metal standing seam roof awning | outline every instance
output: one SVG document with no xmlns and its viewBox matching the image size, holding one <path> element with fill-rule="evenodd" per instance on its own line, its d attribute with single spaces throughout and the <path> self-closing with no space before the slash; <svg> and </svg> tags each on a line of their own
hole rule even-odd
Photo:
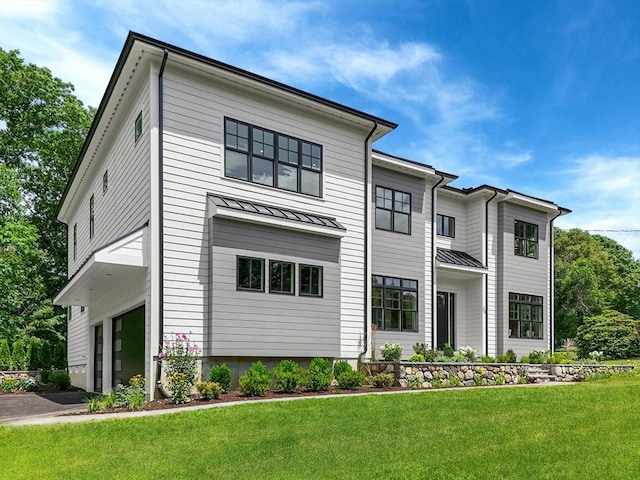
<svg viewBox="0 0 640 480">
<path fill-rule="evenodd" d="M 469 278 L 474 276 L 487 274 L 488 270 L 481 262 L 466 252 L 441 248 L 437 248 L 436 257 L 436 267 L 444 271 L 460 274 L 462 276 Z"/>
<path fill-rule="evenodd" d="M 91 253 L 76 272 L 53 300 L 53 304 L 68 306 L 86 306 L 91 304 L 91 299 L 104 293 L 138 277 L 142 279 L 148 267 L 146 242 L 148 237 L 148 225 L 144 226 L 126 235 L 115 240 Z"/>
</svg>

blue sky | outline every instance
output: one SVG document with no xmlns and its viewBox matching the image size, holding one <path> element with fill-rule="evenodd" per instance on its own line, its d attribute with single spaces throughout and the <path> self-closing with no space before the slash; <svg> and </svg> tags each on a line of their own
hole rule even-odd
<svg viewBox="0 0 640 480">
<path fill-rule="evenodd" d="M 577 227 L 611 236 L 640 258 L 640 2 L 634 0 L 501 1 L 497 0 L 388 1 L 364 0 L 311 1 L 179 1 L 160 0 L 62 1 L 0 0 L 0 47 L 20 50 L 26 61 L 50 68 L 55 75 L 76 85 L 76 94 L 87 104 L 97 107 L 129 29 L 246 69 L 398 123 L 400 127 L 375 144 L 377 149 L 422 162 L 460 176 L 454 185 L 462 188 L 487 183 L 551 200 L 575 212 L 556 221 L 561 228 Z"/>
</svg>

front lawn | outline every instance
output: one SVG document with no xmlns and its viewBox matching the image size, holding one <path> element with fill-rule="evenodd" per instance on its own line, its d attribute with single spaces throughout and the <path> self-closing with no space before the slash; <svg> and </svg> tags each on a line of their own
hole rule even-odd
<svg viewBox="0 0 640 480">
<path fill-rule="evenodd" d="M 15 479 L 56 478 L 215 479 L 266 478 L 297 479 L 497 479 L 501 478 L 640 479 L 640 382 L 637 376 L 557 386 L 445 390 L 360 397 L 347 396 L 334 398 L 240 405 L 144 418 L 65 425 L 0 428 L 0 477 Z"/>
</svg>

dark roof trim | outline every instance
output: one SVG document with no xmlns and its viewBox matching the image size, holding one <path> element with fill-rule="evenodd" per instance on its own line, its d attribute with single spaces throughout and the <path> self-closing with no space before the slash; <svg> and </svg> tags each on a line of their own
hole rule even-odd
<svg viewBox="0 0 640 480">
<path fill-rule="evenodd" d="M 486 267 L 481 262 L 465 252 L 441 248 L 437 248 L 436 260 L 440 262 L 459 266 L 486 269 Z"/>
<path fill-rule="evenodd" d="M 56 218 L 59 214 L 91 141 L 100 122 L 117 82 L 135 42 L 139 41 L 150 45 L 209 65 L 293 94 L 324 105 L 387 127 L 394 130 L 398 124 L 366 113 L 296 88 L 202 55 L 138 33 L 130 31 L 124 45 L 92 123 L 61 198 L 56 211 Z"/>
<path fill-rule="evenodd" d="M 442 187 L 443 189 L 466 195 L 472 194 L 482 190 L 486 190 L 500 193 L 506 195 L 510 193 L 516 194 L 534 200 L 544 202 L 556 207 L 564 214 L 572 213 L 572 211 L 566 208 L 560 206 L 549 200 L 519 192 L 511 189 L 503 189 L 489 185 L 484 184 L 479 186 L 471 188 L 459 188 L 448 185 Z"/>
<path fill-rule="evenodd" d="M 452 174 L 435 169 L 433 166 L 413 160 L 408 159 L 387 153 L 376 149 L 372 149 L 372 153 L 386 156 L 398 161 L 405 162 L 410 164 L 428 168 L 434 169 L 435 174 L 454 180 L 460 178 L 456 175 Z"/>
<path fill-rule="evenodd" d="M 309 224 L 317 226 L 346 231 L 346 228 L 342 225 L 334 218 L 289 209 L 226 196 L 209 193 L 207 195 L 214 203 L 218 207 L 271 217 L 276 218 Z"/>
</svg>

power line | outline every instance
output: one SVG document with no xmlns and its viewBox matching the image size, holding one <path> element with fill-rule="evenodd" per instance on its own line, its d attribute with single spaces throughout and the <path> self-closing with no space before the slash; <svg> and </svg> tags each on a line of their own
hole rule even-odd
<svg viewBox="0 0 640 480">
<path fill-rule="evenodd" d="M 635 233 L 640 232 L 640 229 L 586 229 L 586 231 L 593 232 L 618 232 Z"/>
</svg>

